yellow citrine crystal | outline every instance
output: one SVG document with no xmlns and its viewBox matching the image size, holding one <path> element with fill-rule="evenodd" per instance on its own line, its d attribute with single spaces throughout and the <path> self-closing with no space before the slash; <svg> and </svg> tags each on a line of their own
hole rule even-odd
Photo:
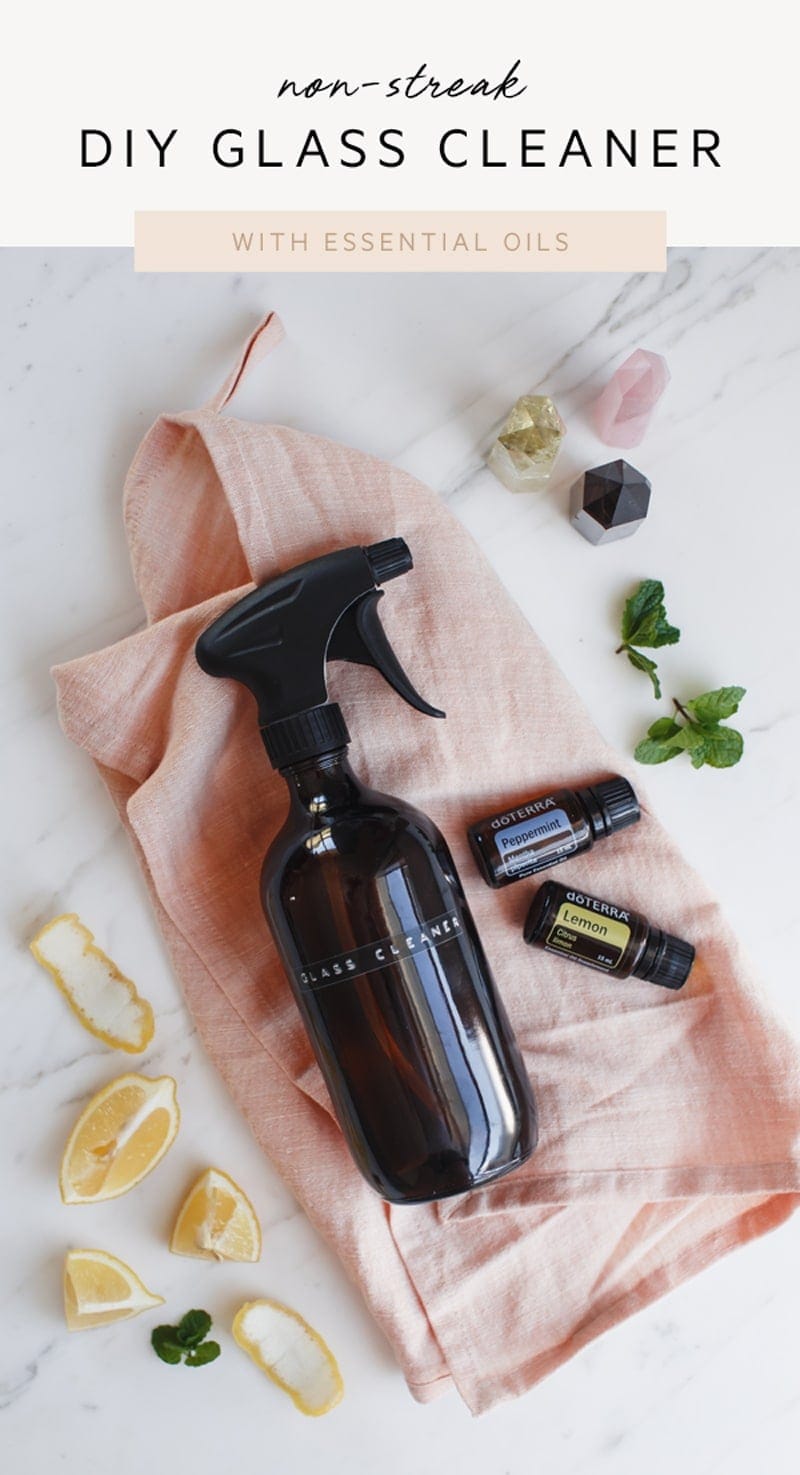
<svg viewBox="0 0 800 1475">
<path fill-rule="evenodd" d="M 516 402 L 491 449 L 487 461 L 488 466 L 509 491 L 518 492 L 542 490 L 546 487 L 567 429 L 552 399 L 543 395 L 524 395 Z"/>
</svg>

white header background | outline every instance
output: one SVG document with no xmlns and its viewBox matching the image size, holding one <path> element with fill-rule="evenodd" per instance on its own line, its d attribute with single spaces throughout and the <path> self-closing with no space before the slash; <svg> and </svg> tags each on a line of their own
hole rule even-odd
<svg viewBox="0 0 800 1475">
<path fill-rule="evenodd" d="M 666 209 L 669 244 L 770 245 L 800 243 L 800 199 L 794 186 L 796 58 L 786 0 L 762 0 L 755 11 L 713 0 L 674 0 L 656 7 L 634 0 L 573 0 L 568 4 L 393 0 L 332 5 L 316 0 L 280 5 L 229 0 L 222 6 L 177 0 L 140 0 L 126 8 L 105 0 L 15 6 L 6 19 L 3 113 L 3 245 L 127 245 L 133 240 L 133 211 L 138 210 L 285 209 Z M 352 98 L 276 99 L 283 78 L 363 81 L 412 74 L 422 63 L 441 80 L 500 80 L 517 57 L 527 92 L 518 100 L 385 98 L 377 86 Z M 333 161 L 342 129 L 363 128 L 370 161 L 357 169 L 292 164 L 310 128 L 316 128 Z M 604 168 L 604 129 L 625 135 L 638 128 L 642 163 Z M 115 142 L 111 161 L 102 168 L 80 169 L 80 129 L 104 129 Z M 228 170 L 214 163 L 210 142 L 224 127 L 244 130 L 245 164 Z M 469 129 L 470 167 L 450 170 L 439 161 L 437 140 L 447 128 Z M 651 168 L 649 142 L 653 128 L 679 129 L 678 168 Z M 691 168 L 691 129 L 717 129 L 721 168 Z M 379 168 L 375 144 L 381 128 L 402 128 L 407 158 L 403 168 Z M 544 127 L 546 168 L 518 168 L 520 129 Z M 596 165 L 555 165 L 573 127 L 579 129 Z M 286 159 L 284 168 L 256 168 L 257 129 L 266 128 L 270 157 Z M 163 137 L 177 127 L 166 168 L 159 169 L 147 127 Z M 490 128 L 492 156 L 509 160 L 507 168 L 480 168 L 480 133 Z M 135 129 L 135 168 L 124 168 L 123 133 Z"/>
</svg>

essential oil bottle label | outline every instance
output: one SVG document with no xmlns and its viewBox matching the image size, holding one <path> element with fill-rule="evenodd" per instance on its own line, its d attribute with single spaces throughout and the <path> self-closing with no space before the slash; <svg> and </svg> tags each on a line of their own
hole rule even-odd
<svg viewBox="0 0 800 1475">
<path fill-rule="evenodd" d="M 300 990 L 315 992 L 322 988 L 372 972 L 439 947 L 455 940 L 463 934 L 458 913 L 450 912 L 423 923 L 405 933 L 393 935 L 329 958 L 315 962 L 295 971 L 295 978 Z"/>
<path fill-rule="evenodd" d="M 571 822 L 563 808 L 552 808 L 497 831 L 495 839 L 504 874 L 518 876 L 528 874 L 547 867 L 566 857 L 577 849 L 577 843 Z"/>
<path fill-rule="evenodd" d="M 547 950 L 568 954 L 577 961 L 604 971 L 615 971 L 631 938 L 631 928 L 625 923 L 570 901 L 564 901 L 559 908 L 544 945 Z"/>
</svg>

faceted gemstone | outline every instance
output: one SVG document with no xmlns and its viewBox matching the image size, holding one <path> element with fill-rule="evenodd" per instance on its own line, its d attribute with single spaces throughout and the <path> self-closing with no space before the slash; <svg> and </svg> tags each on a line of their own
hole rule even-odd
<svg viewBox="0 0 800 1475">
<path fill-rule="evenodd" d="M 572 487 L 570 512 L 572 525 L 592 544 L 607 543 L 632 535 L 647 516 L 652 484 L 638 471 L 621 459 L 586 471 Z"/>
<path fill-rule="evenodd" d="M 670 376 L 665 360 L 658 354 L 640 349 L 631 354 L 614 374 L 594 405 L 594 419 L 599 436 L 606 444 L 623 448 L 636 447 L 643 438 L 659 401 L 669 382 Z"/>
<path fill-rule="evenodd" d="M 566 428 L 551 398 L 541 395 L 525 395 L 516 402 L 491 449 L 487 461 L 490 468 L 507 489 L 513 492 L 541 490 L 546 486 L 566 432 Z"/>
</svg>

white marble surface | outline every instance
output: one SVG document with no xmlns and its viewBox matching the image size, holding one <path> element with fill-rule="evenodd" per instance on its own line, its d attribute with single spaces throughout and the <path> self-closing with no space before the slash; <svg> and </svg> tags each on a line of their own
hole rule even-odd
<svg viewBox="0 0 800 1475">
<path fill-rule="evenodd" d="M 641 576 L 662 576 L 684 642 L 661 659 L 667 694 L 737 682 L 749 688 L 740 718 L 748 748 L 739 770 L 693 772 L 682 759 L 644 776 L 655 806 L 721 895 L 777 1006 L 800 1024 L 797 1005 L 798 701 L 796 626 L 798 519 L 797 413 L 800 359 L 800 252 L 673 252 L 667 277 L 135 278 L 128 252 L 31 250 L 2 257 L 4 704 L 2 718 L 5 842 L 2 1014 L 2 1320 L 0 1324 L 0 1445 L 8 1474 L 185 1468 L 202 1475 L 221 1470 L 431 1475 L 453 1465 L 464 1475 L 604 1475 L 795 1472 L 799 1434 L 797 1230 L 792 1223 L 729 1258 L 596 1343 L 525 1398 L 474 1422 L 454 1395 L 424 1409 L 415 1404 L 356 1294 L 258 1151 L 204 1055 L 165 957 L 132 854 L 91 766 L 58 732 L 48 667 L 134 630 L 141 617 L 120 523 L 120 484 L 139 436 L 160 409 L 195 406 L 221 381 L 240 339 L 267 305 L 282 311 L 290 340 L 249 382 L 236 408 L 325 433 L 398 462 L 433 484 L 474 532 L 610 738 L 625 751 L 655 713 L 646 681 L 613 654 L 620 599 Z M 131 1196 L 96 1208 L 64 1209 L 55 1184 L 61 1144 L 80 1103 L 123 1062 L 84 1034 L 24 947 L 37 923 L 63 909 L 77 909 L 155 1003 L 159 1028 L 143 1067 L 177 1075 L 185 1125 L 167 1163 Z M 221 1362 L 197 1373 L 162 1366 L 147 1348 L 149 1318 L 77 1337 L 64 1332 L 58 1274 L 67 1244 L 104 1245 L 128 1258 L 174 1313 L 199 1302 L 225 1321 L 241 1298 L 273 1293 L 301 1307 L 328 1336 L 340 1357 L 349 1395 L 331 1419 L 307 1422 L 245 1362 L 224 1330 Z M 665 352 L 674 374 L 667 401 L 646 443 L 630 457 L 653 477 L 652 516 L 635 538 L 601 550 L 583 543 L 564 519 L 567 487 L 582 468 L 612 458 L 590 431 L 585 408 L 611 368 L 637 344 Z M 261 1267 L 205 1267 L 169 1256 L 163 1239 L 185 1182 L 209 1160 L 225 1166 L 250 1189 L 266 1230 Z M 515 396 L 538 385 L 554 393 L 571 430 L 551 494 L 512 498 L 481 464 L 492 429 Z"/>
</svg>

